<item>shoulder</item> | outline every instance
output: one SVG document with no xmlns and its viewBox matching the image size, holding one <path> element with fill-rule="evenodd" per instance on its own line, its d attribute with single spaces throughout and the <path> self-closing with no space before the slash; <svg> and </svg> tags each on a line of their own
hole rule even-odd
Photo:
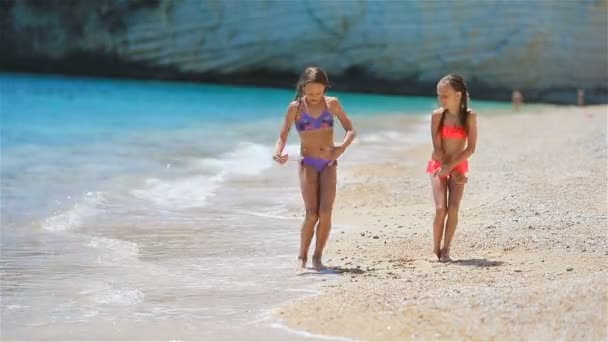
<svg viewBox="0 0 608 342">
<path fill-rule="evenodd" d="M 325 100 L 329 108 L 339 108 L 341 105 L 339 99 L 336 97 L 331 97 L 327 96 L 326 95 Z"/>
<path fill-rule="evenodd" d="M 477 119 L 477 113 L 473 110 L 469 108 L 468 111 L 469 112 L 468 121 L 476 121 Z"/>
<path fill-rule="evenodd" d="M 296 115 L 298 111 L 298 109 L 301 104 L 301 102 L 296 100 L 297 101 L 293 101 L 288 105 L 287 114 L 288 115 Z"/>
<path fill-rule="evenodd" d="M 300 101 L 295 100 L 291 102 L 288 107 L 288 111 L 292 111 L 297 109 L 300 104 Z"/>
<path fill-rule="evenodd" d="M 469 108 L 468 111 L 469 114 L 467 118 L 467 122 L 465 124 L 466 126 L 471 127 L 472 125 L 475 126 L 477 125 L 477 113 L 473 110 Z"/>
<path fill-rule="evenodd" d="M 339 103 L 339 99 L 337 97 L 325 96 L 325 101 L 328 103 Z"/>
<path fill-rule="evenodd" d="M 441 118 L 442 115 L 444 111 L 444 108 L 442 107 L 440 107 L 436 109 L 432 112 L 432 119 L 437 119 Z"/>
<path fill-rule="evenodd" d="M 330 97 L 326 96 L 325 99 L 327 108 L 329 112 L 333 115 L 337 116 L 341 116 L 343 113 L 343 109 L 341 104 L 338 98 L 336 97 Z"/>
</svg>

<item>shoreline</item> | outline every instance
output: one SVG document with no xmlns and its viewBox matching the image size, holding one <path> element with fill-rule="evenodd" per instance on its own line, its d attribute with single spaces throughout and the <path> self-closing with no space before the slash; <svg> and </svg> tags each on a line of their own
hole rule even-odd
<svg viewBox="0 0 608 342">
<path fill-rule="evenodd" d="M 347 176 L 366 182 L 346 182 L 342 176 L 334 213 L 334 223 L 350 227 L 343 235 L 332 234 L 326 253 L 326 264 L 361 271 L 361 273 L 344 273 L 334 285 L 321 286 L 322 295 L 294 300 L 277 308 L 277 318 L 291 328 L 317 334 L 367 340 L 484 339 L 606 339 L 606 320 L 606 268 L 603 264 L 608 244 L 606 236 L 592 227 L 606 227 L 605 197 L 599 191 L 591 192 L 599 185 L 606 189 L 606 106 L 572 107 L 547 106 L 530 109 L 525 107 L 520 113 L 480 116 L 480 135 L 477 152 L 471 159 L 471 170 L 460 212 L 460 221 L 452 248 L 453 263 L 443 264 L 432 260 L 432 199 L 424 165 L 430 153 L 430 145 L 426 144 L 404 147 L 392 154 L 393 160 L 379 163 L 372 162 L 348 166 Z"/>
<path fill-rule="evenodd" d="M 5 60 L 5 68 L 0 69 L 0 73 L 45 76 L 88 78 L 102 78 L 114 80 L 153 81 L 200 84 L 208 84 L 229 86 L 293 90 L 299 75 L 298 73 L 263 69 L 226 74 L 214 72 L 202 72 L 198 73 L 184 72 L 173 67 L 153 65 L 134 61 L 118 61 L 113 58 L 96 55 L 81 55 L 77 54 L 54 62 L 39 59 L 14 61 Z M 383 79 L 365 72 L 357 76 L 347 72 L 331 76 L 332 91 L 360 94 L 395 96 L 427 96 L 435 91 L 436 81 L 421 81 L 414 78 L 395 81 Z M 546 89 L 524 89 L 525 104 L 538 105 L 557 105 L 564 106 L 576 104 L 576 89 L 572 88 L 555 87 Z M 476 99 L 482 101 L 511 102 L 511 93 L 513 89 L 495 87 L 477 80 L 470 80 L 468 84 L 470 92 L 476 94 Z M 587 106 L 608 105 L 608 95 L 603 88 L 585 89 L 585 102 Z M 91 70 L 88 66 L 93 62 L 98 68 Z M 78 63 L 82 60 L 86 60 L 85 66 Z"/>
</svg>

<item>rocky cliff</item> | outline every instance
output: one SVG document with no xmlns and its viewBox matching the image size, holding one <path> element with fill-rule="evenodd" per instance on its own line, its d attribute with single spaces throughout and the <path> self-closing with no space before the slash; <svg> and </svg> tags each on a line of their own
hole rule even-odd
<svg viewBox="0 0 608 342">
<path fill-rule="evenodd" d="M 293 86 L 296 75 L 307 65 L 319 65 L 327 70 L 336 89 L 405 94 L 433 94 L 435 82 L 444 74 L 452 72 L 460 73 L 469 79 L 472 97 L 492 99 L 509 99 L 512 88 L 521 88 L 528 100 L 564 103 L 575 103 L 577 87 L 586 89 L 587 103 L 608 102 L 608 0 L 550 1 L 485 1 L 471 0 L 456 2 L 431 1 L 301 0 L 207 0 L 0 0 L 2 54 L 0 60 L 3 69 L 132 77 L 203 80 L 240 84 Z"/>
</svg>

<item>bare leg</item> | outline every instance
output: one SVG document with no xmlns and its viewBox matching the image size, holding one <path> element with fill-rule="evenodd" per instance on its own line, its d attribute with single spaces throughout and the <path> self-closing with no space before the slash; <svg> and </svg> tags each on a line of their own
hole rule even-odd
<svg viewBox="0 0 608 342">
<path fill-rule="evenodd" d="M 440 249 L 442 236 L 444 232 L 445 220 L 447 212 L 447 177 L 431 176 L 431 180 L 434 202 L 436 211 L 433 224 L 434 240 L 434 252 L 439 260 L 440 258 Z"/>
<path fill-rule="evenodd" d="M 319 220 L 316 232 L 316 242 L 315 251 L 313 255 L 313 265 L 318 271 L 324 268 L 322 261 L 322 254 L 330 234 L 332 213 L 333 206 L 336 194 L 337 176 L 337 166 L 335 163 L 327 166 L 321 173 L 319 180 Z"/>
<path fill-rule="evenodd" d="M 467 183 L 468 181 L 468 177 L 465 175 L 461 173 L 456 171 L 452 171 L 450 175 L 450 179 L 453 180 L 455 184 L 461 184 L 463 185 Z"/>
<path fill-rule="evenodd" d="M 449 189 L 448 210 L 444 242 L 444 246 L 441 253 L 441 257 L 442 261 L 450 261 L 449 255 L 451 242 L 453 238 L 458 222 L 458 214 L 459 208 L 464 191 L 464 184 L 459 182 L 456 177 L 451 177 L 448 185 Z"/>
<path fill-rule="evenodd" d="M 318 221 L 318 204 L 319 182 L 319 176 L 317 171 L 312 166 L 306 165 L 301 165 L 299 171 L 301 191 L 305 206 L 306 214 L 301 230 L 300 249 L 298 260 L 301 262 L 299 267 L 304 268 L 306 267 L 308 252 L 314 233 L 314 228 Z"/>
</svg>

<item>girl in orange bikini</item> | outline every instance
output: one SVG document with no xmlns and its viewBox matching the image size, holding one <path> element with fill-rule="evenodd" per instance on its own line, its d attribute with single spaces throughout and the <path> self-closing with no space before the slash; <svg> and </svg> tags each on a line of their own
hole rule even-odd
<svg viewBox="0 0 608 342">
<path fill-rule="evenodd" d="M 433 146 L 432 156 L 427 166 L 427 171 L 431 176 L 431 181 L 436 212 L 433 225 L 434 237 L 434 252 L 441 263 L 450 261 L 450 247 L 458 222 L 458 212 L 467 179 L 468 165 L 468 159 L 475 151 L 477 136 L 477 115 L 468 106 L 468 93 L 464 79 L 457 75 L 450 74 L 442 78 L 437 85 L 437 94 L 441 107 L 433 112 L 431 123 L 431 134 Z M 443 247 L 441 247 L 442 236 L 444 240 Z"/>
</svg>

